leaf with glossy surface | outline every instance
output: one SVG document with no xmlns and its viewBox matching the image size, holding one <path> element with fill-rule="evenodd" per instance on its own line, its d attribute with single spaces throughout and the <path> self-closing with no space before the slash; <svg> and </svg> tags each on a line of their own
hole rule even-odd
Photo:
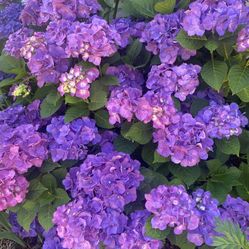
<svg viewBox="0 0 249 249">
<path fill-rule="evenodd" d="M 114 140 L 114 146 L 116 151 L 123 152 L 128 154 L 132 154 L 136 149 L 139 145 L 135 142 L 133 142 L 124 138 L 125 137 L 119 136 Z"/>
<path fill-rule="evenodd" d="M 176 4 L 176 0 L 163 0 L 165 1 L 161 1 L 155 4 L 155 10 L 160 13 L 167 14 L 169 14 L 173 12 Z"/>
<path fill-rule="evenodd" d="M 102 109 L 103 110 L 98 110 L 94 115 L 97 126 L 98 126 L 105 129 L 112 129 L 114 126 L 109 123 L 109 114 L 106 110 Z"/>
<path fill-rule="evenodd" d="M 205 64 L 202 69 L 201 74 L 201 75 L 203 79 L 208 85 L 212 87 L 216 90 L 219 91 L 222 86 L 223 83 L 226 78 L 228 72 L 228 68 L 226 63 L 221 61 L 213 60 L 215 61 L 210 61 Z"/>
<path fill-rule="evenodd" d="M 66 112 L 64 117 L 64 121 L 67 123 L 72 121 L 78 118 L 83 117 L 89 116 L 89 112 L 88 107 L 86 103 L 82 102 L 83 103 L 78 103 L 68 108 Z"/>
</svg>

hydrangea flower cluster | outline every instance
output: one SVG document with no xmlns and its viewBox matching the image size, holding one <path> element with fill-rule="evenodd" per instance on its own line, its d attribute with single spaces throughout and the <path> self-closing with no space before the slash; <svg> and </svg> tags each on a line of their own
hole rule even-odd
<svg viewBox="0 0 249 249">
<path fill-rule="evenodd" d="M 174 96 L 178 98 L 183 102 L 187 96 L 194 93 L 199 84 L 198 74 L 200 73 L 201 67 L 197 65 L 183 63 L 179 66 L 170 66 L 166 64 L 162 64 L 157 66 L 153 66 L 148 76 L 148 79 L 146 83 L 147 88 L 155 90 L 158 89 L 163 89 L 166 93 L 170 94 L 174 93 Z"/>
<path fill-rule="evenodd" d="M 249 13 L 249 8 L 245 5 L 243 0 L 228 0 L 216 1 L 202 0 L 198 0 L 193 2 L 189 4 L 189 9 L 185 11 L 182 23 L 183 29 L 187 32 L 189 36 L 195 35 L 200 36 L 204 35 L 205 31 L 217 32 L 219 36 L 223 36 L 226 31 L 231 32 L 235 32 L 239 25 L 246 24 Z"/>
<path fill-rule="evenodd" d="M 248 240 L 249 240 L 249 203 L 245 201 L 238 197 L 239 198 L 234 198 L 229 195 L 228 195 L 225 202 L 223 204 L 222 208 L 220 209 L 221 211 L 221 215 L 222 219 L 229 220 L 238 223 L 246 235 Z"/>
<path fill-rule="evenodd" d="M 21 28 L 21 23 L 19 20 L 19 16 L 21 12 L 22 8 L 22 5 L 17 3 L 11 3 L 1 10 L 0 11 L 0 21 L 1 19 L 0 28 L 0 39 L 6 38 L 12 33 L 16 31 Z"/>
<path fill-rule="evenodd" d="M 39 0 L 40 1 L 34 0 L 26 0 L 24 9 L 21 14 L 21 19 L 24 25 L 35 25 L 39 26 L 46 23 L 51 20 L 64 19 L 71 21 L 75 21 L 78 18 L 88 18 L 92 15 L 97 13 L 97 11 L 101 9 L 101 7 L 97 0 L 82 0 L 68 1 L 62 0 L 64 1 L 52 0 L 45 1 Z"/>
<path fill-rule="evenodd" d="M 118 45 L 121 45 L 121 37 L 119 33 L 114 29 L 104 20 L 98 17 L 93 17 L 89 23 L 83 23 L 75 22 L 72 26 L 70 33 L 67 37 L 67 45 L 65 50 L 68 56 L 75 57 L 81 57 L 84 61 L 88 61 L 96 65 L 100 65 L 102 57 L 109 57 L 117 51 Z"/>
<path fill-rule="evenodd" d="M 11 87 L 9 91 L 9 95 L 13 97 L 15 100 L 18 97 L 22 97 L 24 98 L 28 96 L 30 94 L 31 90 L 30 86 L 27 84 L 22 83 L 20 84 L 16 84 Z"/>
<path fill-rule="evenodd" d="M 153 135 L 154 141 L 158 143 L 158 147 L 157 150 L 159 154 L 165 157 L 170 156 L 172 161 L 177 164 L 181 163 L 181 166 L 185 167 L 192 166 L 196 165 L 201 159 L 205 161 L 208 157 L 208 152 L 212 149 L 213 143 L 213 139 L 209 138 L 207 133 L 206 126 L 203 122 L 197 120 L 187 113 L 188 114 L 182 114 L 180 118 L 178 123 L 171 124 L 163 129 L 159 129 L 155 131 Z"/>
<path fill-rule="evenodd" d="M 76 65 L 75 67 L 70 69 L 69 73 L 65 73 L 60 76 L 60 82 L 61 82 L 58 88 L 58 90 L 62 96 L 66 93 L 70 94 L 71 96 L 75 96 L 79 98 L 86 99 L 90 96 L 90 92 L 89 88 L 91 83 L 98 78 L 99 74 L 99 72 L 97 68 L 93 68 L 85 69 L 81 66 Z"/>
<path fill-rule="evenodd" d="M 239 136 L 242 132 L 242 127 L 245 127 L 248 123 L 248 119 L 240 113 L 239 106 L 235 103 L 228 105 L 220 105 L 213 101 L 211 101 L 209 106 L 204 108 L 199 112 L 197 117 L 201 119 L 206 125 L 206 129 L 208 134 L 211 138 L 216 138 L 220 139 L 225 138 L 229 139 L 232 136 Z"/>
<path fill-rule="evenodd" d="M 128 218 L 123 213 L 125 205 L 136 200 L 136 189 L 143 178 L 139 171 L 140 164 L 137 160 L 132 160 L 129 156 L 123 153 L 113 152 L 107 153 L 99 153 L 96 155 L 89 155 L 79 168 L 72 168 L 63 183 L 66 189 L 70 191 L 75 200 L 65 205 L 58 208 L 54 215 L 54 222 L 57 227 L 57 232 L 62 241 L 62 245 L 67 248 L 71 249 L 84 245 L 84 248 L 98 248 L 101 241 L 109 248 L 117 248 L 118 239 L 118 235 L 122 233 L 127 223 Z"/>
<path fill-rule="evenodd" d="M 140 39 L 140 41 L 147 44 L 146 46 L 147 50 L 151 52 L 156 55 L 158 54 L 162 63 L 173 64 L 176 60 L 177 56 L 180 55 L 183 60 L 188 60 L 192 56 L 196 55 L 196 51 L 186 49 L 181 47 L 179 43 L 175 40 L 178 33 L 181 28 L 181 23 L 183 15 L 183 12 L 181 11 L 167 15 L 163 15 L 159 14 L 155 16 L 153 20 L 146 25 Z"/>
<path fill-rule="evenodd" d="M 61 241 L 57 234 L 56 229 L 54 226 L 53 228 L 52 228 L 48 231 L 44 231 L 43 234 L 44 238 L 45 238 L 42 249 L 63 249 L 62 244 L 61 246 Z"/>
<path fill-rule="evenodd" d="M 197 189 L 196 191 L 192 193 L 192 197 L 195 202 L 196 206 L 195 207 L 195 212 L 199 217 L 200 221 L 197 229 L 189 231 L 187 236 L 188 240 L 198 246 L 200 246 L 205 243 L 206 244 L 211 246 L 213 242 L 212 237 L 217 233 L 213 230 L 215 230 L 216 224 L 216 218 L 220 217 L 220 212 L 218 207 L 219 203 L 216 199 L 212 198 L 211 193 L 207 191 L 206 193 L 203 189 Z"/>
<path fill-rule="evenodd" d="M 16 206 L 17 204 L 22 202 L 24 199 L 28 190 L 29 183 L 28 182 L 23 176 L 19 175 L 13 170 L 7 169 L 9 170 L 2 169 L 2 165 L 0 164 L 1 169 L 0 170 L 0 211 L 2 211 L 10 207 Z"/>
<path fill-rule="evenodd" d="M 145 195 L 146 201 L 145 208 L 153 214 L 151 221 L 152 227 L 157 229 L 164 230 L 168 227 L 173 227 L 176 235 L 180 234 L 186 230 L 188 240 L 197 246 L 201 246 L 205 243 L 208 245 L 212 245 L 212 237 L 218 233 L 215 232 L 216 220 L 220 215 L 220 211 L 218 207 L 219 204 L 217 200 L 211 197 L 211 193 L 198 188 L 192 195 L 188 194 L 182 185 L 176 186 L 169 186 L 161 185 L 156 188 L 152 189 L 150 193 Z"/>
<path fill-rule="evenodd" d="M 133 212 L 135 213 L 130 214 L 130 219 L 128 223 L 127 227 L 123 233 L 119 236 L 119 241 L 120 249 L 131 249 L 138 248 L 155 249 L 159 249 L 163 246 L 161 241 L 159 240 L 152 239 L 148 237 L 145 236 L 145 229 L 144 227 L 147 219 L 149 218 L 150 214 L 147 210 L 140 210 L 138 211 Z"/>
<path fill-rule="evenodd" d="M 146 209 L 154 215 L 151 221 L 152 227 L 161 230 L 165 230 L 168 226 L 174 228 L 174 234 L 180 234 L 186 230 L 193 230 L 197 229 L 200 221 L 198 216 L 195 212 L 195 203 L 192 198 L 188 194 L 183 186 L 167 186 L 161 185 L 154 189 L 148 194 L 145 194 L 146 203 L 145 205 Z"/>
<path fill-rule="evenodd" d="M 51 155 L 53 161 L 56 162 L 60 160 L 69 160 L 67 159 L 76 160 L 80 160 L 84 159 L 87 154 L 87 149 L 86 145 L 92 143 L 90 144 L 95 144 L 99 142 L 101 138 L 95 125 L 95 121 L 90 119 L 86 117 L 77 119 L 71 122 L 66 124 L 64 121 L 64 116 L 54 117 L 51 122 L 47 127 L 48 138 L 49 142 L 49 148 Z"/>
<path fill-rule="evenodd" d="M 248 50 L 249 48 L 249 26 L 247 26 L 241 30 L 238 35 L 237 42 L 237 51 L 240 52 L 244 52 Z"/>
<path fill-rule="evenodd" d="M 145 123 L 149 123 L 151 120 L 153 123 L 153 127 L 159 129 L 163 129 L 167 126 L 179 122 L 180 117 L 177 113 L 177 109 L 175 107 L 174 102 L 170 95 L 167 94 L 162 91 L 156 92 L 152 91 L 148 91 L 144 96 L 139 99 L 137 105 L 137 109 L 135 113 L 137 119 Z"/>
<path fill-rule="evenodd" d="M 142 74 L 134 69 L 125 65 L 121 65 L 117 67 L 109 67 L 106 73 L 117 77 L 121 86 L 115 87 L 111 90 L 109 99 L 106 105 L 106 107 L 109 113 L 110 118 L 109 119 L 110 124 L 121 123 L 121 117 L 127 120 L 130 122 L 134 116 L 134 113 L 136 113 L 138 99 L 142 96 L 142 92 L 141 87 L 144 81 Z"/>
</svg>

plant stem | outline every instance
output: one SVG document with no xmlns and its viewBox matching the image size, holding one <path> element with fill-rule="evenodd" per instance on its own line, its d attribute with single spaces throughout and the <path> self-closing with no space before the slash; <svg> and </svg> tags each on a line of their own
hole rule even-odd
<svg viewBox="0 0 249 249">
<path fill-rule="evenodd" d="M 120 0 L 115 0 L 115 5 L 113 17 L 115 19 L 116 18 L 118 9 L 119 3 Z"/>
</svg>

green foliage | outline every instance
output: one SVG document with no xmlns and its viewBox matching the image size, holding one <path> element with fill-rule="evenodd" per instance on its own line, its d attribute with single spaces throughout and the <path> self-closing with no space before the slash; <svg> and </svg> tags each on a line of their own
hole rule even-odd
<svg viewBox="0 0 249 249">
<path fill-rule="evenodd" d="M 107 86 L 106 86 L 101 83 L 102 82 L 97 80 L 91 84 L 90 97 L 90 101 L 88 106 L 89 110 L 94 111 L 95 111 L 104 107 L 107 101 L 107 96 L 108 90 Z"/>
<path fill-rule="evenodd" d="M 138 146 L 139 145 L 135 142 L 130 141 L 121 136 L 118 136 L 114 141 L 114 146 L 116 151 L 125 152 L 123 153 L 131 154 L 135 151 Z"/>
<path fill-rule="evenodd" d="M 161 240 L 165 240 L 165 239 L 168 235 L 170 231 L 169 229 L 166 229 L 162 231 L 161 230 L 152 228 L 151 222 L 152 218 L 153 217 L 149 217 L 146 222 L 145 227 L 145 232 L 146 236 L 147 236 L 154 239 Z"/>
<path fill-rule="evenodd" d="M 65 114 L 64 121 L 67 123 L 73 121 L 73 120 L 84 116 L 88 116 L 89 114 L 89 112 L 87 104 L 83 102 L 79 103 L 77 103 L 73 105 L 68 108 Z"/>
<path fill-rule="evenodd" d="M 177 178 L 179 179 L 188 186 L 192 185 L 200 176 L 201 175 L 201 171 L 199 166 L 193 167 L 185 167 L 185 168 L 179 165 L 173 164 L 172 163 L 169 165 L 169 169 L 172 175 Z"/>
<path fill-rule="evenodd" d="M 239 169 L 235 167 L 229 167 L 229 168 L 224 165 L 223 165 L 217 160 L 209 160 L 207 164 L 209 171 L 207 185 L 207 190 L 211 192 L 214 198 L 218 199 L 221 203 L 222 202 L 224 201 L 228 193 L 230 193 L 233 187 L 236 186 L 240 185 L 239 181 L 238 180 L 240 176 L 241 173 Z"/>
<path fill-rule="evenodd" d="M 249 202 L 249 165 L 247 164 L 242 163 L 240 166 L 241 173 L 240 177 L 238 181 L 239 181 L 240 185 L 237 186 L 236 189 L 239 194 L 240 197 Z"/>
<path fill-rule="evenodd" d="M 141 42 L 140 43 L 139 39 L 135 39 L 132 43 L 132 44 L 128 46 L 126 55 L 122 58 L 125 63 L 132 65 L 136 60 L 136 59 L 142 50 L 143 46 Z"/>
<path fill-rule="evenodd" d="M 25 62 L 22 60 L 17 59 L 14 57 L 13 57 L 6 55 L 1 55 L 0 58 L 0 71 L 11 74 L 15 74 L 21 77 L 23 77 L 26 73 L 25 66 Z"/>
<path fill-rule="evenodd" d="M 51 116 L 56 112 L 58 111 L 61 106 L 63 102 L 63 100 L 57 91 L 56 88 L 52 88 L 54 89 L 51 89 L 47 96 L 45 98 L 42 102 L 40 108 L 40 114 L 42 118 L 47 118 Z"/>
<path fill-rule="evenodd" d="M 137 122 L 132 124 L 130 123 L 125 123 L 122 125 L 121 132 L 122 136 L 127 139 L 138 143 L 141 144 L 146 144 L 151 140 L 152 136 L 152 128 L 150 124 L 145 124 L 141 122 Z"/>
<path fill-rule="evenodd" d="M 109 114 L 106 110 L 102 109 L 100 110 L 98 110 L 94 115 L 97 126 L 105 129 L 112 129 L 114 126 L 109 123 Z"/>
<path fill-rule="evenodd" d="M 186 232 L 185 232 L 181 234 L 176 236 L 171 232 L 170 236 L 169 237 L 170 242 L 175 245 L 179 247 L 181 249 L 195 249 L 196 247 L 195 245 L 191 243 L 187 240 L 187 236 Z"/>
<path fill-rule="evenodd" d="M 249 83 L 249 68 L 245 67 L 243 67 L 240 65 L 235 65 L 233 66 L 232 66 L 229 72 L 228 77 L 229 85 L 232 92 L 234 94 L 240 93 L 243 90 L 248 88 L 249 86 L 248 81 Z"/>
<path fill-rule="evenodd" d="M 167 14 L 172 13 L 174 10 L 176 4 L 176 0 L 163 0 L 165 1 L 161 1 L 155 4 L 155 10 L 160 13 Z"/>
<path fill-rule="evenodd" d="M 213 247 L 214 245 L 216 249 L 249 249 L 249 243 L 247 240 L 245 235 L 241 230 L 238 224 L 233 223 L 227 220 L 226 221 L 218 220 L 217 221 L 216 226 L 217 226 L 215 230 L 219 233 L 223 235 L 224 236 L 214 236 L 213 241 Z"/>
<path fill-rule="evenodd" d="M 207 62 L 203 67 L 201 73 L 201 75 L 203 79 L 208 85 L 212 87 L 216 90 L 218 91 L 222 87 L 223 83 L 226 78 L 228 72 L 228 68 L 226 63 L 221 61 L 215 60 L 214 60 Z"/>
<path fill-rule="evenodd" d="M 201 36 L 203 37 L 197 36 L 188 36 L 186 32 L 184 30 L 180 30 L 180 31 L 177 36 L 176 39 L 181 45 L 183 47 L 192 50 L 194 50 L 202 48 L 207 40 L 206 36 Z"/>
<path fill-rule="evenodd" d="M 224 154 L 231 155 L 235 155 L 239 156 L 240 150 L 240 143 L 238 137 L 234 136 L 229 139 L 224 138 L 224 139 L 215 141 L 216 145 L 220 151 L 224 153 Z"/>
</svg>

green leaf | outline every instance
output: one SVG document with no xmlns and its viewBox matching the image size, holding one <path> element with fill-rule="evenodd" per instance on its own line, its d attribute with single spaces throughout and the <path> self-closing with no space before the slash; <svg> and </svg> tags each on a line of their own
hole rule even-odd
<svg viewBox="0 0 249 249">
<path fill-rule="evenodd" d="M 154 6 L 157 1 L 158 0 L 127 0 L 127 3 L 128 1 L 130 5 L 135 11 L 137 13 L 141 16 L 144 17 L 154 17 L 155 13 L 154 8 Z"/>
<path fill-rule="evenodd" d="M 214 52 L 218 47 L 219 46 L 219 42 L 216 40 L 209 40 L 205 43 L 205 47 L 211 52 Z"/>
<path fill-rule="evenodd" d="M 46 191 L 44 192 L 43 192 L 41 196 L 40 196 L 38 200 L 39 206 L 40 208 L 47 205 L 52 205 L 52 204 L 55 199 L 54 193 L 53 195 L 50 191 Z"/>
<path fill-rule="evenodd" d="M 218 249 L 249 249 L 249 243 L 247 240 L 245 235 L 241 230 L 238 224 L 232 222 L 228 220 L 222 220 L 218 219 L 216 225 L 216 229 L 215 229 L 219 234 L 218 236 L 214 236 L 213 238 L 213 242 L 212 246 L 214 246 Z M 219 235 L 222 234 L 223 236 Z"/>
<path fill-rule="evenodd" d="M 106 86 L 119 86 L 120 83 L 119 82 L 118 78 L 112 75 L 106 75 L 98 79 L 98 83 L 103 85 Z"/>
<path fill-rule="evenodd" d="M 83 102 L 79 103 L 78 103 L 68 108 L 65 114 L 64 121 L 67 123 L 73 121 L 73 120 L 84 116 L 88 116 L 89 114 L 89 112 L 87 104 Z"/>
<path fill-rule="evenodd" d="M 12 85 L 16 82 L 16 80 L 12 78 L 8 78 L 6 79 L 5 79 L 1 81 L 0 82 L 0 88 Z"/>
<path fill-rule="evenodd" d="M 65 95 L 65 102 L 66 104 L 70 104 L 74 105 L 75 104 L 82 103 L 82 99 L 78 98 L 79 97 L 74 97 L 70 95 L 66 94 L 68 95 Z"/>
<path fill-rule="evenodd" d="M 239 93 L 243 90 L 249 88 L 249 68 L 245 67 L 243 67 L 240 65 L 235 65 L 233 66 L 232 66 L 228 74 L 228 77 L 229 85 L 233 94 Z"/>
<path fill-rule="evenodd" d="M 67 193 L 64 189 L 60 188 L 57 188 L 55 191 L 55 199 L 53 205 L 55 207 L 57 207 L 67 203 L 71 200 L 70 199 Z"/>
<path fill-rule="evenodd" d="M 200 110 L 201 110 L 205 107 L 209 105 L 209 101 L 208 100 L 196 98 L 197 99 L 193 99 L 191 106 L 191 107 L 190 111 L 193 116 L 196 116 Z"/>
<path fill-rule="evenodd" d="M 4 212 L 0 212 L 0 225 L 1 227 L 7 229 L 5 230 L 10 230 L 11 228 L 11 226 L 8 220 L 8 214 Z"/>
<path fill-rule="evenodd" d="M 40 114 L 42 118 L 47 118 L 53 115 L 61 106 L 63 102 L 63 100 L 59 94 L 56 90 L 57 89 L 53 89 L 47 96 L 43 101 L 40 107 Z"/>
<path fill-rule="evenodd" d="M 169 161 L 169 158 L 166 158 L 162 156 L 159 154 L 158 153 L 156 150 L 154 153 L 154 158 L 153 163 L 164 163 Z"/>
<path fill-rule="evenodd" d="M 51 173 L 56 177 L 57 181 L 58 182 L 62 182 L 60 181 L 64 180 L 65 177 L 67 173 L 67 170 L 64 168 L 59 168 L 57 169 L 56 169 Z"/>
<path fill-rule="evenodd" d="M 227 139 L 225 138 L 221 140 L 216 140 L 215 142 L 220 151 L 224 153 L 224 154 L 231 155 L 235 155 L 239 156 L 240 150 L 240 143 L 238 137 L 234 136 L 233 136 L 229 139 Z"/>
<path fill-rule="evenodd" d="M 108 88 L 101 83 L 101 82 L 97 80 L 91 84 L 91 88 L 90 92 L 91 92 L 90 98 L 90 102 L 88 108 L 90 109 L 88 110 L 94 111 L 100 109 L 105 106 L 106 102 L 107 102 L 107 98 Z"/>
<path fill-rule="evenodd" d="M 138 122 L 133 124 L 125 123 L 126 124 L 122 125 L 121 132 L 122 136 L 127 139 L 133 141 L 134 141 L 140 144 L 145 144 L 149 142 L 151 140 L 152 136 L 152 128 L 150 124 L 145 124 L 141 122 Z"/>
<path fill-rule="evenodd" d="M 118 136 L 114 141 L 114 146 L 116 151 L 125 152 L 123 153 L 131 154 L 135 151 L 138 146 L 138 144 L 134 142 L 132 142 L 128 140 L 121 136 Z"/>
<path fill-rule="evenodd" d="M 25 62 L 22 60 L 17 59 L 17 58 L 6 55 L 1 55 L 0 58 L 0 71 L 7 73 L 19 75 L 17 74 L 24 74 L 24 76 L 26 72 L 25 69 Z"/>
<path fill-rule="evenodd" d="M 184 30 L 180 30 L 176 38 L 176 39 L 180 44 L 183 47 L 192 50 L 196 50 L 202 48 L 207 40 L 206 36 L 201 36 L 203 37 L 197 36 L 188 36 L 186 32 Z"/>
<path fill-rule="evenodd" d="M 135 61 L 138 56 L 142 50 L 143 45 L 142 44 L 139 40 L 140 39 L 136 39 L 136 41 L 135 39 L 129 47 L 128 47 L 127 51 L 126 56 L 123 57 L 124 61 L 129 64 L 133 65 Z"/>
<path fill-rule="evenodd" d="M 174 235 L 175 236 L 170 235 L 170 241 L 175 245 L 182 249 L 195 249 L 195 245 L 191 243 L 187 240 L 187 233 L 185 232 L 181 234 L 176 236 Z"/>
<path fill-rule="evenodd" d="M 48 205 L 46 206 L 41 207 L 38 213 L 38 220 L 39 222 L 46 231 L 50 229 L 52 226 L 53 228 L 52 217 L 53 219 L 53 214 L 55 210 L 54 206 Z"/>
<path fill-rule="evenodd" d="M 226 63 L 221 61 L 213 60 L 215 61 L 210 61 L 205 64 L 202 69 L 201 74 L 201 75 L 203 79 L 208 85 L 212 87 L 216 90 L 219 91 L 223 83 L 226 78 L 228 72 L 228 68 Z"/>
<path fill-rule="evenodd" d="M 167 14 L 169 14 L 173 12 L 176 4 L 176 0 L 166 0 L 159 2 L 155 4 L 155 10 L 160 13 Z"/>
<path fill-rule="evenodd" d="M 47 174 L 43 176 L 41 180 L 41 182 L 43 185 L 44 186 L 45 186 L 52 194 L 57 186 L 57 182 L 56 179 L 53 175 L 49 174 Z"/>
<path fill-rule="evenodd" d="M 218 199 L 221 203 L 222 202 L 224 201 L 228 193 L 230 193 L 233 187 L 236 186 L 240 185 L 239 181 L 238 180 L 240 176 L 241 173 L 239 169 L 235 167 L 231 167 L 229 168 L 225 166 L 222 166 L 222 164 L 219 168 L 217 163 L 216 165 L 212 170 L 209 175 L 209 179 L 207 183 L 207 190 L 211 192 L 214 198 Z"/>
<path fill-rule="evenodd" d="M 245 88 L 241 91 L 237 93 L 237 96 L 244 102 L 248 103 L 249 101 L 249 87 L 247 88 Z"/>
<path fill-rule="evenodd" d="M 48 84 L 46 85 L 41 88 L 39 88 L 37 89 L 33 98 L 35 101 L 35 99 L 39 99 L 41 100 L 45 98 L 51 91 L 55 91 L 55 89 L 54 84 Z"/>
<path fill-rule="evenodd" d="M 98 126 L 105 129 L 112 129 L 114 126 L 109 123 L 109 113 L 105 110 L 101 109 L 101 110 L 96 111 L 94 115 L 97 126 Z"/>
<path fill-rule="evenodd" d="M 180 0 L 177 5 L 177 9 L 184 9 L 188 7 L 190 2 L 190 0 Z"/>
<path fill-rule="evenodd" d="M 27 231 L 29 231 L 31 223 L 32 223 L 36 216 L 37 210 L 35 209 L 30 209 L 27 211 L 26 209 L 22 208 L 20 208 L 17 213 L 17 220 L 20 225 Z"/>
<path fill-rule="evenodd" d="M 29 191 L 27 197 L 27 198 L 31 200 L 35 200 L 35 199 L 39 198 L 44 191 L 48 190 L 39 180 L 35 179 L 31 181 L 30 182 Z"/>
<path fill-rule="evenodd" d="M 44 173 L 48 173 L 52 171 L 57 168 L 60 168 L 61 166 L 60 164 L 52 162 L 53 161 L 47 161 L 49 160 L 45 161 L 40 169 L 40 172 Z"/>
<path fill-rule="evenodd" d="M 162 231 L 162 230 L 152 228 L 151 222 L 152 218 L 153 217 L 149 217 L 146 222 L 145 227 L 145 235 L 151 238 L 159 240 L 165 240 L 168 235 L 170 232 L 169 228 Z"/>
<path fill-rule="evenodd" d="M 235 37 L 233 36 L 231 36 L 219 41 L 219 45 L 217 49 L 216 50 L 218 53 L 220 55 L 226 59 L 227 60 L 229 60 L 229 58 L 233 50 L 233 46 L 235 43 Z"/>
<path fill-rule="evenodd" d="M 196 166 L 197 167 L 182 167 L 178 165 L 174 164 L 170 164 L 169 167 L 170 172 L 176 177 L 178 178 L 184 183 L 189 186 L 193 184 L 200 176 L 201 174 L 200 167 Z"/>
<path fill-rule="evenodd" d="M 239 180 L 239 181 L 241 185 L 237 186 L 236 189 L 240 197 L 246 200 L 247 201 L 249 201 L 249 165 L 244 164 L 242 163 L 240 167 L 241 173 Z"/>
<path fill-rule="evenodd" d="M 168 185 L 169 183 L 166 177 L 163 175 L 157 172 L 144 167 L 141 167 L 140 173 L 144 176 L 144 181 L 140 184 L 139 191 L 144 194 L 147 193 L 148 193 L 154 188 L 155 188 L 160 185 Z"/>
<path fill-rule="evenodd" d="M 21 239 L 11 231 L 1 231 L 0 234 L 0 240 L 5 239 L 10 240 L 16 242 L 16 243 L 24 248 L 26 248 L 26 246 L 24 242 L 21 240 L 23 239 Z"/>
</svg>

